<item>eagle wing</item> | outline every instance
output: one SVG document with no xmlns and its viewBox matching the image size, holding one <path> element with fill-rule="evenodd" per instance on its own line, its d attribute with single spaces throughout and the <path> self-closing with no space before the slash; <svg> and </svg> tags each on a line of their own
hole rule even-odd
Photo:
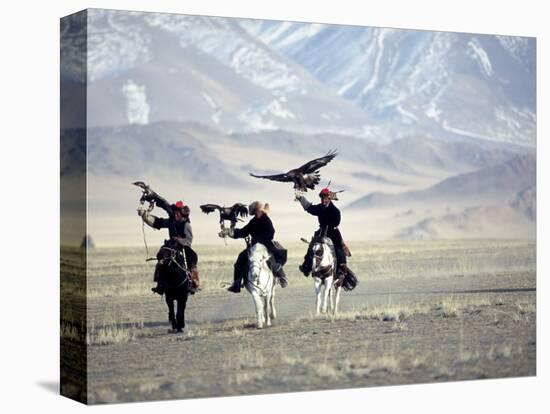
<svg viewBox="0 0 550 414">
<path fill-rule="evenodd" d="M 336 151 L 329 151 L 325 156 L 312 160 L 301 166 L 296 170 L 303 174 L 307 174 L 312 173 L 324 166 L 334 159 L 338 155 Z"/>
<path fill-rule="evenodd" d="M 141 181 L 135 181 L 137 182 L 133 182 L 132 184 L 141 188 L 142 190 L 147 191 L 149 190 L 149 186 L 143 182 Z"/>
<path fill-rule="evenodd" d="M 235 217 L 241 216 L 239 217 L 244 217 L 248 216 L 248 210 L 247 206 L 241 203 L 237 203 L 233 205 L 231 209 Z"/>
<path fill-rule="evenodd" d="M 263 176 L 257 175 L 250 173 L 250 176 L 257 178 L 261 178 L 275 181 L 284 182 L 293 182 L 293 180 L 287 173 L 272 175 L 267 175 Z"/>
<path fill-rule="evenodd" d="M 221 208 L 219 205 L 211 204 L 203 204 L 205 205 L 200 205 L 200 207 L 203 213 L 208 214 L 215 211 L 216 210 L 221 210 Z"/>
</svg>

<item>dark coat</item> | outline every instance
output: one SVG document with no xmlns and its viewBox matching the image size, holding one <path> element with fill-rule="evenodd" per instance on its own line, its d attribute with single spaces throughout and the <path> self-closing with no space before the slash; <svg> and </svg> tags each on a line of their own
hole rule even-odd
<svg viewBox="0 0 550 414">
<path fill-rule="evenodd" d="M 170 204 L 163 198 L 155 194 L 155 201 L 156 205 L 164 210 L 168 213 L 169 218 L 162 218 L 156 217 L 153 226 L 155 229 L 168 228 L 170 238 L 177 237 L 185 239 L 189 236 L 190 240 L 186 244 L 190 246 L 192 241 L 192 232 L 189 219 L 185 219 L 181 221 L 176 221 L 174 214 L 174 206 Z"/>
<path fill-rule="evenodd" d="M 244 238 L 250 235 L 251 239 L 251 244 L 260 243 L 266 246 L 269 251 L 272 251 L 273 247 L 273 241 L 275 230 L 271 220 L 267 214 L 264 214 L 258 219 L 254 216 L 247 225 L 240 229 L 234 229 L 234 238 Z"/>
<path fill-rule="evenodd" d="M 157 228 L 155 229 L 168 228 L 170 238 L 177 237 L 186 238 L 185 228 L 188 224 L 188 220 L 183 220 L 178 222 L 175 218 L 171 217 L 167 218 L 162 218 L 156 217 L 152 227 Z"/>
<path fill-rule="evenodd" d="M 340 224 L 341 220 L 341 214 L 339 209 L 331 202 L 326 207 L 321 203 L 309 206 L 306 210 L 311 215 L 317 216 L 321 234 L 322 236 L 326 230 L 327 237 L 331 238 L 337 248 L 342 245 L 342 236 L 337 228 Z"/>
<path fill-rule="evenodd" d="M 234 229 L 234 233 L 233 238 L 244 238 L 250 235 L 251 239 L 250 245 L 252 246 L 257 243 L 262 243 L 273 256 L 275 261 L 283 265 L 286 263 L 287 257 L 287 250 L 278 244 L 275 244 L 273 241 L 275 230 L 272 222 L 268 215 L 264 213 L 258 220 L 255 216 L 252 218 L 247 225 L 240 229 Z M 246 249 L 239 254 L 236 264 L 235 262 L 235 278 L 240 277 L 241 274 L 246 274 L 248 262 L 248 253 Z"/>
</svg>

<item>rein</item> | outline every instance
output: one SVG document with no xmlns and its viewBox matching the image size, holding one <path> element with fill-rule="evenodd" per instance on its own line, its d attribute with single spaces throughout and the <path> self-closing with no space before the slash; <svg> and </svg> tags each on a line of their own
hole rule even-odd
<svg viewBox="0 0 550 414">
<path fill-rule="evenodd" d="M 317 242 L 322 246 L 314 254 L 315 265 L 316 271 L 312 271 L 312 276 L 319 278 L 323 281 L 332 274 L 334 273 L 334 265 L 327 266 L 323 267 L 319 266 L 325 252 L 325 249 L 329 247 L 325 243 Z M 316 254 L 320 249 L 320 255 Z M 332 254 L 332 253 L 329 249 L 329 253 Z"/>
<path fill-rule="evenodd" d="M 155 258 L 150 257 L 149 253 L 148 246 L 146 239 L 145 226 L 145 221 L 142 220 L 142 232 L 144 244 L 146 252 L 146 256 L 145 260 L 146 262 L 148 261 L 155 260 Z M 147 213 L 149 213 L 153 210 L 154 206 L 154 202 L 150 201 L 147 209 Z M 140 207 L 144 205 L 145 201 L 145 192 L 140 201 Z"/>
<path fill-rule="evenodd" d="M 267 286 L 268 282 L 266 282 L 266 284 L 264 288 L 255 283 L 251 280 L 247 280 L 247 283 L 250 283 L 251 285 L 259 290 L 261 295 L 264 296 L 267 294 Z M 273 277 L 272 275 L 271 277 Z"/>
<path fill-rule="evenodd" d="M 267 294 L 267 286 L 269 282 L 269 277 L 268 280 L 263 288 L 257 284 L 253 281 L 248 278 L 247 279 L 247 283 L 250 283 L 251 285 L 259 290 L 261 295 L 264 296 Z M 250 255 L 250 244 L 249 240 L 247 240 L 247 244 L 248 248 L 247 250 L 248 252 L 249 257 Z M 271 278 L 273 278 L 274 277 L 272 271 Z M 259 275 L 258 278 L 259 280 Z"/>
<path fill-rule="evenodd" d="M 160 250 L 164 249 L 169 251 L 170 252 L 169 263 L 166 265 L 170 266 L 171 263 L 173 263 L 184 272 L 185 276 L 185 278 L 178 286 L 178 287 L 185 283 L 189 280 L 190 276 L 189 275 L 189 271 L 178 263 L 176 259 L 178 251 L 178 250 L 165 246 L 162 246 Z M 185 252 L 183 249 L 181 252 L 183 257 L 184 263 L 186 262 Z M 158 260 L 160 259 L 152 258 L 149 260 Z M 159 260 L 163 260 L 165 259 L 161 259 Z"/>
</svg>

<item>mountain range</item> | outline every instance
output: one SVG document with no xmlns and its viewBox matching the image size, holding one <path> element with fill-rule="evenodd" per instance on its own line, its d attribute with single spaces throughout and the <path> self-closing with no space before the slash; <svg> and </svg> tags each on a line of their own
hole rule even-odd
<svg viewBox="0 0 550 414">
<path fill-rule="evenodd" d="M 81 172 L 80 163 L 87 157 L 89 212 L 98 229 L 94 237 L 100 245 L 114 232 L 122 238 L 127 229 L 126 215 L 136 202 L 135 188 L 129 186 L 130 181 L 143 180 L 171 198 L 184 196 L 190 204 L 246 202 L 256 198 L 270 200 L 277 220 L 296 231 L 298 225 L 291 186 L 251 178 L 248 173 L 269 174 L 284 172 L 335 149 L 339 152 L 336 160 L 321 170 L 322 184 L 343 191 L 339 204 L 349 224 L 342 225 L 349 238 L 421 238 L 518 235 L 532 238 L 536 213 L 536 45 L 534 38 L 198 16 L 88 9 L 86 38 L 72 27 L 70 19 L 62 21 L 62 84 L 76 89 L 86 80 L 87 99 L 87 146 L 79 142 L 82 114 L 67 111 L 61 121 L 64 140 L 61 175 Z M 87 41 L 86 79 L 81 77 L 82 53 L 77 52 Z M 70 94 L 60 96 L 66 108 L 71 107 Z M 365 223 L 373 232 L 362 232 Z"/>
<path fill-rule="evenodd" d="M 228 133 L 243 133 L 284 130 L 305 133 L 329 132 L 360 137 L 379 143 L 417 135 L 436 138 L 467 137 L 534 147 L 536 118 L 535 76 L 536 44 L 533 38 L 306 23 L 302 23 L 90 9 L 88 13 L 88 121 L 90 126 L 112 126 L 163 121 L 200 122 Z M 79 47 L 81 39 L 64 35 L 63 48 L 69 55 Z M 75 62 L 65 59 L 68 63 L 61 68 L 63 78 L 77 78 Z"/>
<path fill-rule="evenodd" d="M 515 157 L 503 163 L 484 168 L 476 171 L 452 176 L 426 189 L 412 191 L 396 194 L 372 193 L 350 204 L 347 208 L 354 209 L 361 209 L 389 207 L 401 204 L 409 206 L 417 204 L 428 204 L 443 201 L 450 204 L 457 203 L 472 202 L 479 203 L 483 202 L 500 203 L 509 199 L 511 195 L 522 191 L 532 186 L 536 179 L 536 159 L 534 153 Z"/>
</svg>

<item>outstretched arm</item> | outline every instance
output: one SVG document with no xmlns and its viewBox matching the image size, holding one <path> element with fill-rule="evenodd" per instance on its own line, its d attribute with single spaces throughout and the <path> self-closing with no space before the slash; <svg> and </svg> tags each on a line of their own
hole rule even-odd
<svg viewBox="0 0 550 414">
<path fill-rule="evenodd" d="M 240 229 L 235 228 L 231 230 L 233 234 L 229 234 L 229 236 L 236 239 L 237 238 L 244 238 L 250 235 L 250 221 L 247 225 Z"/>
<path fill-rule="evenodd" d="M 320 205 L 314 205 L 303 196 L 298 196 L 297 199 L 300 203 L 306 212 L 315 216 L 318 216 L 320 213 Z"/>
<path fill-rule="evenodd" d="M 304 209 L 304 210 L 308 211 L 306 210 L 313 204 L 307 200 L 304 196 L 298 196 L 297 199 L 300 203 Z"/>
<path fill-rule="evenodd" d="M 139 216 L 141 216 L 143 221 L 149 226 L 153 228 L 158 229 L 166 227 L 168 227 L 168 220 L 166 219 L 159 218 L 151 214 L 148 210 L 144 209 L 138 209 L 137 212 Z"/>
<path fill-rule="evenodd" d="M 169 202 L 164 198 L 160 196 L 156 193 L 151 194 L 151 198 L 155 203 L 157 206 L 161 208 L 167 212 L 170 217 L 173 213 L 172 209 Z"/>
</svg>

